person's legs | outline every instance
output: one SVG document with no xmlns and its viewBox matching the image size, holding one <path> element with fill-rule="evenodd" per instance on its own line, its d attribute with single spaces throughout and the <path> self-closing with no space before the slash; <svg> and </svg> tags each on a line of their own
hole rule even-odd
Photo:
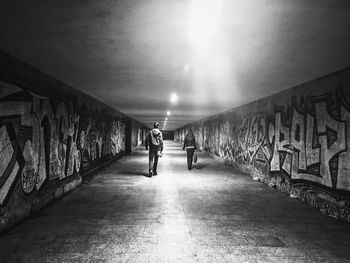
<svg viewBox="0 0 350 263">
<path fill-rule="evenodd" d="M 191 170 L 192 166 L 194 152 L 195 150 L 191 148 L 189 149 L 187 149 L 187 158 L 188 170 Z"/>
<path fill-rule="evenodd" d="M 156 175 L 157 175 L 157 167 L 159 156 L 158 158 L 157 152 L 154 157 L 153 170 L 153 174 Z"/>
<path fill-rule="evenodd" d="M 153 151 L 149 151 L 149 176 L 151 177 L 153 174 L 152 168 L 153 168 L 154 163 L 153 159 L 155 158 L 155 153 Z"/>
<path fill-rule="evenodd" d="M 187 162 L 188 170 L 190 170 L 190 150 L 188 149 L 186 149 L 187 155 Z"/>
<path fill-rule="evenodd" d="M 190 154 L 190 169 L 192 169 L 193 159 L 194 154 L 195 150 L 196 149 L 191 149 Z"/>
</svg>

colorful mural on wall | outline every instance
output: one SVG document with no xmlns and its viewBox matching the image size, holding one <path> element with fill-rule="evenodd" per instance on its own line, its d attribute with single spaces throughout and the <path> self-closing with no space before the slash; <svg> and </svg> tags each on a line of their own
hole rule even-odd
<svg viewBox="0 0 350 263">
<path fill-rule="evenodd" d="M 221 157 L 226 163 L 238 167 L 251 174 L 259 173 L 263 181 L 278 180 L 286 185 L 287 191 L 291 191 L 293 185 L 303 185 L 315 192 L 322 193 L 329 195 L 337 200 L 350 200 L 350 103 L 346 101 L 343 89 L 339 89 L 321 95 L 311 96 L 293 96 L 288 104 L 282 105 L 275 103 L 265 112 L 257 106 L 255 114 L 253 109 L 247 110 L 245 114 L 238 115 L 231 112 L 224 114 L 216 118 L 194 123 L 176 132 L 176 139 L 183 140 L 182 136 L 189 127 L 197 132 L 196 136 L 199 147 Z"/>
<path fill-rule="evenodd" d="M 14 206 L 20 205 L 22 201 L 33 193 L 50 189 L 52 182 L 61 181 L 90 167 L 95 166 L 106 160 L 111 159 L 125 150 L 125 125 L 121 119 L 113 119 L 113 117 L 87 111 L 86 107 L 82 109 L 71 101 L 61 101 L 51 98 L 43 97 L 24 90 L 20 90 L 0 98 L 0 208 L 6 206 L 6 209 L 0 209 L 0 215 Z M 11 203 L 9 200 L 14 197 Z"/>
</svg>

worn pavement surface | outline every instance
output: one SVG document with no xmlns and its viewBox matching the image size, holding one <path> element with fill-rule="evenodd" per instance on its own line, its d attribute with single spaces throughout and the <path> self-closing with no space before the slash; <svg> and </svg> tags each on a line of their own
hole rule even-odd
<svg viewBox="0 0 350 263">
<path fill-rule="evenodd" d="M 148 160 L 146 151 L 137 151 L 132 155 L 121 159 L 83 183 L 79 188 L 33 216 L 0 237 L 0 262 L 173 262 L 350 262 L 350 225 L 338 221 L 325 215 L 303 203 L 246 176 L 234 173 L 233 169 L 202 153 L 192 171 L 187 171 L 185 154 L 179 143 L 166 141 L 164 154 L 159 163 L 159 175 L 152 178 L 146 177 Z"/>
</svg>

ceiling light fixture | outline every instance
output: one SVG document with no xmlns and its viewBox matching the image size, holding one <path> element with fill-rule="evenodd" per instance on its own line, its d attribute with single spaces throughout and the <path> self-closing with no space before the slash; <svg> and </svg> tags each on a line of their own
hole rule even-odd
<svg viewBox="0 0 350 263">
<path fill-rule="evenodd" d="M 167 111 L 167 116 L 170 116 L 171 114 L 171 112 L 169 111 Z"/>
</svg>

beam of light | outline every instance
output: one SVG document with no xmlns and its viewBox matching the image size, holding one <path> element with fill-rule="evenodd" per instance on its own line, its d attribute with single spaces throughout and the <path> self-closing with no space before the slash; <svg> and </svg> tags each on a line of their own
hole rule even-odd
<svg viewBox="0 0 350 263">
<path fill-rule="evenodd" d="M 205 106 L 209 103 L 214 103 L 220 106 L 222 101 L 226 102 L 230 100 L 232 95 L 237 86 L 235 76 L 234 57 L 228 36 L 223 29 L 227 24 L 225 20 L 224 0 L 192 0 L 193 4 L 189 14 L 189 38 L 193 44 L 192 52 L 193 52 L 190 63 L 191 67 L 188 75 L 191 91 L 192 100 L 195 106 L 195 110 L 197 114 L 201 114 L 201 106 Z"/>
<path fill-rule="evenodd" d="M 213 40 L 218 31 L 220 23 L 222 0 L 194 0 L 189 12 L 189 27 L 188 36 L 192 43 L 196 45 L 206 46 Z"/>
<path fill-rule="evenodd" d="M 172 94 L 171 92 L 170 99 L 171 103 L 173 104 L 177 103 L 178 99 L 178 98 L 177 94 L 173 92 Z"/>
<path fill-rule="evenodd" d="M 167 111 L 167 116 L 170 116 L 171 114 L 171 112 L 169 111 Z"/>
<path fill-rule="evenodd" d="M 227 101 L 227 93 L 222 91 L 224 91 L 231 86 L 231 67 L 232 59 L 226 39 L 224 32 L 220 30 L 223 24 L 222 15 L 224 4 L 223 0 L 192 0 L 192 4 L 189 13 L 188 37 L 193 45 L 193 54 L 191 62 L 191 74 L 188 75 L 192 78 L 191 88 L 196 95 L 194 103 L 200 105 L 204 105 L 212 101 L 219 102 L 222 96 Z M 217 92 L 219 89 L 221 92 Z"/>
<path fill-rule="evenodd" d="M 165 120 L 166 122 L 168 119 L 168 117 L 166 117 Z"/>
<path fill-rule="evenodd" d="M 184 65 L 183 70 L 184 74 L 188 74 L 190 72 L 191 66 L 189 64 L 185 64 L 187 65 Z"/>
</svg>

